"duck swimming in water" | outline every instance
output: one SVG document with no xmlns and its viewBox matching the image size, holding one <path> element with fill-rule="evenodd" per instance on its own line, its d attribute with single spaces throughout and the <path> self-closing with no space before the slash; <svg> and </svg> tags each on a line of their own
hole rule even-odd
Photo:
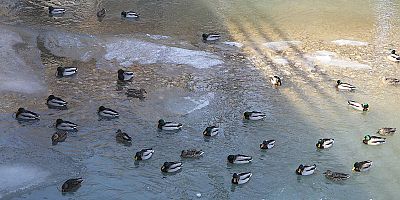
<svg viewBox="0 0 400 200">
<path fill-rule="evenodd" d="M 60 142 L 64 142 L 67 137 L 67 132 L 62 131 L 60 132 L 56 132 L 52 135 L 51 140 L 52 138 L 52 145 L 55 145 L 59 143 Z"/>
<path fill-rule="evenodd" d="M 211 126 L 207 127 L 203 132 L 203 135 L 207 137 L 211 137 L 217 135 L 219 130 L 220 129 L 216 126 Z"/>
<path fill-rule="evenodd" d="M 215 33 L 205 33 L 201 35 L 203 36 L 202 37 L 203 41 L 216 41 L 220 39 L 221 37 L 219 34 Z"/>
<path fill-rule="evenodd" d="M 389 55 L 387 56 L 388 60 L 395 62 L 400 62 L 400 55 L 397 54 L 395 49 L 391 50 Z"/>
<path fill-rule="evenodd" d="M 118 80 L 123 81 L 129 81 L 134 77 L 134 73 L 130 71 L 124 71 L 123 69 L 119 69 L 118 72 Z"/>
<path fill-rule="evenodd" d="M 334 143 L 334 139 L 332 138 L 322 138 L 324 139 L 319 139 L 316 145 L 317 148 L 322 149 L 326 149 L 332 147 Z"/>
<path fill-rule="evenodd" d="M 126 133 L 121 131 L 121 129 L 118 129 L 116 133 L 116 141 L 119 143 L 127 144 L 130 143 L 131 145 L 132 138 Z"/>
<path fill-rule="evenodd" d="M 244 155 L 238 154 L 234 155 L 230 155 L 227 157 L 227 161 L 232 164 L 243 164 L 250 163 L 252 160 L 252 158 L 253 157 Z"/>
<path fill-rule="evenodd" d="M 133 19 L 135 18 L 139 18 L 139 14 L 135 12 L 131 11 L 122 11 L 121 14 L 121 16 L 125 18 L 129 18 Z"/>
<path fill-rule="evenodd" d="M 70 179 L 64 182 L 64 185 L 63 183 L 61 191 L 64 192 L 74 192 L 80 187 L 82 182 L 83 182 L 83 179 L 81 178 L 72 178 L 74 179 Z"/>
<path fill-rule="evenodd" d="M 393 85 L 395 86 L 400 85 L 400 79 L 389 77 L 383 77 L 382 81 L 387 84 L 389 85 Z"/>
<path fill-rule="evenodd" d="M 162 119 L 161 118 L 158 122 L 158 129 L 168 131 L 181 130 L 181 129 L 183 125 L 180 123 L 170 122 L 166 122 Z"/>
<path fill-rule="evenodd" d="M 349 106 L 356 110 L 363 111 L 368 111 L 369 109 L 369 105 L 365 103 L 366 104 L 362 104 L 352 100 L 349 100 L 348 103 Z"/>
<path fill-rule="evenodd" d="M 27 110 L 23 108 L 19 108 L 15 115 L 16 119 L 19 120 L 39 120 L 40 116 L 37 114 L 31 111 Z"/>
<path fill-rule="evenodd" d="M 78 125 L 69 121 L 65 121 L 61 119 L 57 119 L 56 122 L 56 127 L 58 130 L 69 131 L 78 131 L 77 126 Z"/>
<path fill-rule="evenodd" d="M 67 102 L 60 98 L 53 95 L 49 95 L 48 99 L 47 97 L 47 101 L 46 103 L 49 107 L 50 108 L 58 108 L 62 109 L 66 108 L 67 104 Z"/>
<path fill-rule="evenodd" d="M 296 174 L 305 176 L 313 174 L 316 169 L 316 165 L 315 164 L 310 166 L 306 165 L 302 165 L 302 163 L 296 170 Z"/>
<path fill-rule="evenodd" d="M 260 149 L 269 149 L 273 148 L 275 144 L 275 140 L 264 140 L 260 145 Z"/>
<path fill-rule="evenodd" d="M 232 184 L 240 185 L 241 184 L 247 183 L 250 179 L 252 175 L 252 173 L 250 172 L 246 172 L 244 173 L 234 173 L 232 177 L 232 181 L 231 179 Z"/>
<path fill-rule="evenodd" d="M 372 166 L 372 161 L 368 160 L 366 161 L 362 161 L 354 163 L 353 169 L 352 170 L 357 172 L 361 172 L 369 170 Z"/>
<path fill-rule="evenodd" d="M 65 77 L 74 75 L 77 71 L 77 68 L 75 67 L 58 67 L 57 70 L 57 76 L 60 77 Z"/>
<path fill-rule="evenodd" d="M 252 111 L 250 112 L 245 112 L 243 116 L 244 116 L 244 119 L 249 120 L 254 120 L 252 121 L 259 120 L 260 120 L 266 117 L 266 114 L 265 114 L 261 112 L 256 111 Z"/>
<path fill-rule="evenodd" d="M 366 135 L 363 140 L 363 143 L 369 145 L 378 145 L 386 143 L 386 138 L 375 136 Z"/>
<path fill-rule="evenodd" d="M 283 85 L 282 84 L 281 79 L 280 77 L 275 75 L 275 76 L 270 77 L 270 81 L 272 85 L 279 86 Z"/>
<path fill-rule="evenodd" d="M 348 83 L 341 82 L 341 80 L 338 80 L 337 83 L 336 87 L 340 90 L 354 91 L 356 88 L 356 87 Z"/>
<path fill-rule="evenodd" d="M 327 171 L 323 173 L 327 179 L 329 179 L 335 181 L 345 180 L 351 177 L 350 176 L 349 174 L 348 174 L 336 172 L 330 171 L 332 170 L 327 170 Z"/>
<path fill-rule="evenodd" d="M 384 127 L 385 128 L 381 128 L 376 132 L 379 133 L 379 134 L 384 136 L 388 135 L 392 135 L 396 132 L 396 128 L 392 128 Z"/>
<path fill-rule="evenodd" d="M 163 166 L 161 167 L 161 171 L 167 173 L 171 173 L 176 172 L 182 168 L 182 163 L 180 162 L 164 162 Z"/>
<path fill-rule="evenodd" d="M 52 6 L 49 6 L 48 9 L 50 15 L 61 15 L 65 13 L 65 9 L 63 8 L 56 8 Z"/>
<path fill-rule="evenodd" d="M 142 149 L 141 151 L 137 152 L 136 153 L 134 157 L 135 160 L 146 160 L 151 158 L 154 152 L 155 151 L 151 148 L 146 148 L 148 149 Z"/>
<path fill-rule="evenodd" d="M 201 157 L 204 153 L 202 150 L 190 149 L 188 150 L 182 150 L 181 153 L 181 157 L 184 158 L 197 158 Z"/>
<path fill-rule="evenodd" d="M 119 117 L 119 113 L 116 111 L 109 108 L 103 107 L 105 106 L 100 106 L 98 110 L 98 114 L 102 117 L 107 118 L 117 118 Z"/>
</svg>

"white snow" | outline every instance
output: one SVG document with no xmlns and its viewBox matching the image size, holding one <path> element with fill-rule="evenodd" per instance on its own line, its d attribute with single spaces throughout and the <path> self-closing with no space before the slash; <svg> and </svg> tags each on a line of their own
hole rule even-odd
<svg viewBox="0 0 400 200">
<path fill-rule="evenodd" d="M 338 39 L 340 40 L 335 40 L 331 42 L 333 43 L 340 46 L 366 46 L 369 44 L 366 42 L 358 41 L 350 40 L 342 39 Z"/>
<path fill-rule="evenodd" d="M 281 51 L 294 47 L 298 46 L 302 43 L 299 41 L 274 41 L 276 42 L 272 42 L 264 43 L 265 46 L 270 49 L 274 51 Z"/>
<path fill-rule="evenodd" d="M 324 51 L 316 51 L 315 53 L 306 55 L 305 58 L 310 61 L 317 64 L 324 66 L 333 67 L 344 68 L 348 68 L 356 70 L 370 69 L 372 68 L 368 65 L 364 64 L 358 62 L 340 58 L 334 52 Z"/>
<path fill-rule="evenodd" d="M 238 42 L 234 42 L 226 41 L 228 42 L 224 42 L 222 43 L 230 46 L 233 46 L 239 48 L 243 47 L 243 44 Z"/>
</svg>

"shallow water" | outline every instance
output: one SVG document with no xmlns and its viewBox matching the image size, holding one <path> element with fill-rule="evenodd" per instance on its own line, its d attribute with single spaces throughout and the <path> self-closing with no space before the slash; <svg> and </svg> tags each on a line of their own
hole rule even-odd
<svg viewBox="0 0 400 200">
<path fill-rule="evenodd" d="M 380 146 L 365 146 L 361 141 L 364 135 L 373 134 L 381 127 L 398 126 L 400 88 L 382 84 L 381 76 L 400 77 L 399 66 L 384 59 L 388 49 L 399 46 L 399 35 L 394 31 L 400 20 L 398 15 L 399 1 L 304 1 L 194 1 L 111 1 L 64 1 L 64 5 L 71 11 L 62 17 L 52 18 L 47 15 L 45 6 L 58 4 L 39 1 L 4 1 L 1 10 L 1 39 L 0 91 L 3 97 L 0 101 L 0 145 L 3 153 L 0 158 L 0 177 L 7 182 L 0 187 L 0 198 L 13 199 L 195 199 L 198 192 L 206 199 L 395 199 L 397 195 L 399 168 L 398 152 L 400 140 L 396 135 L 388 137 L 387 144 Z M 180 161 L 180 151 L 189 148 L 203 149 L 205 153 L 201 159 L 183 160 L 183 171 L 173 175 L 162 174 L 159 169 L 164 161 Z M 50 139 L 57 117 L 77 123 L 80 131 L 69 134 L 65 142 L 52 147 Z M 19 123 L 11 117 L 19 106 L 40 113 L 41 121 L 34 123 Z M 86 180 L 76 193 L 62 195 L 57 188 L 67 179 L 80 176 Z M 176 134 L 157 131 L 156 123 L 160 118 L 183 123 L 184 129 Z M 49 110 L 44 103 L 50 93 L 69 101 L 69 110 Z M 134 82 L 122 86 L 117 84 L 115 71 L 123 66 L 135 72 Z M 101 104 L 120 111 L 121 118 L 113 120 L 99 120 L 96 110 Z M 253 171 L 253 177 L 246 185 L 234 187 L 229 183 L 233 172 Z M 227 165 L 226 155 L 238 153 L 253 156 L 253 163 L 244 165 Z M 348 173 L 352 176 L 348 181 L 337 183 L 328 180 L 321 174 L 328 169 Z M 58 79 L 54 75 L 57 66 L 76 66 L 80 69 L 75 77 Z M 266 120 L 255 122 L 242 121 L 242 112 L 258 109 L 267 113 Z M 222 42 L 204 44 L 198 39 L 203 31 L 217 31 L 223 34 Z M 301 164 L 317 164 L 317 174 L 307 177 L 296 176 L 294 170 Z M 353 162 L 371 159 L 375 164 L 370 171 L 363 173 L 351 173 Z M 134 7 L 143 16 L 137 21 L 120 20 L 119 12 L 127 7 Z M 135 162 L 132 158 L 135 152 L 150 146 L 156 151 L 149 161 Z M 124 146 L 115 142 L 115 131 L 120 128 L 133 137 L 132 146 Z M 365 114 L 346 107 L 349 99 L 370 103 L 371 109 Z M 338 92 L 334 87 L 337 78 L 358 86 L 357 92 Z M 126 88 L 146 88 L 147 96 L 143 101 L 126 97 Z M 332 149 L 317 151 L 314 144 L 322 137 L 336 138 Z M 201 134 L 205 127 L 216 124 L 223 130 L 215 138 L 205 139 Z M 267 78 L 275 73 L 283 77 L 283 86 L 278 88 L 271 87 Z M 276 139 L 276 147 L 267 151 L 259 151 L 259 143 L 266 139 Z M 103 5 L 109 12 L 100 23 L 94 14 Z M 17 170 L 22 178 L 17 181 L 11 179 Z"/>
</svg>

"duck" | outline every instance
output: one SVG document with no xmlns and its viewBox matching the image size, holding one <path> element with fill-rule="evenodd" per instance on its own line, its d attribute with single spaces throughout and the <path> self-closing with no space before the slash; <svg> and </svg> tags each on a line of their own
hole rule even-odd
<svg viewBox="0 0 400 200">
<path fill-rule="evenodd" d="M 244 155 L 238 154 L 234 155 L 230 155 L 227 157 L 227 161 L 232 164 L 243 164 L 250 163 L 252 160 L 252 158 L 253 157 Z"/>
<path fill-rule="evenodd" d="M 66 131 L 78 131 L 77 127 L 78 125 L 69 121 L 65 121 L 61 119 L 57 119 L 56 122 L 56 129 Z"/>
<path fill-rule="evenodd" d="M 119 69 L 118 72 L 118 80 L 123 81 L 129 81 L 134 77 L 134 73 L 130 71 L 126 71 L 122 69 Z"/>
<path fill-rule="evenodd" d="M 387 56 L 388 60 L 395 62 L 399 62 L 400 60 L 400 55 L 397 54 L 395 49 L 394 49 L 392 50 L 391 50 L 390 54 Z"/>
<path fill-rule="evenodd" d="M 260 149 L 269 149 L 273 148 L 275 144 L 275 140 L 264 140 L 260 145 Z"/>
<path fill-rule="evenodd" d="M 357 172 L 361 172 L 369 170 L 372 166 L 372 161 L 368 160 L 366 161 L 355 162 L 353 167 L 352 170 Z"/>
<path fill-rule="evenodd" d="M 261 112 L 256 111 L 253 111 L 249 112 L 245 112 L 244 115 L 244 119 L 249 120 L 254 120 L 252 121 L 259 120 L 260 120 L 266 117 L 266 114 L 265 114 Z"/>
<path fill-rule="evenodd" d="M 126 92 L 127 97 L 131 97 L 135 98 L 144 99 L 145 97 L 144 93 L 145 94 L 147 94 L 146 90 L 142 88 L 140 89 L 128 89 Z"/>
<path fill-rule="evenodd" d="M 334 139 L 332 138 L 321 138 L 323 139 L 319 139 L 316 145 L 317 148 L 322 149 L 326 149 L 332 147 L 334 143 Z"/>
<path fill-rule="evenodd" d="M 382 80 L 383 82 L 389 85 L 400 85 L 400 79 L 395 78 L 391 77 L 383 77 Z"/>
<path fill-rule="evenodd" d="M 296 170 L 296 174 L 299 175 L 307 176 L 308 175 L 312 175 L 316 169 L 316 165 L 315 164 L 310 166 L 306 165 L 304 165 L 300 164 L 298 168 Z"/>
<path fill-rule="evenodd" d="M 101 117 L 108 118 L 117 118 L 119 117 L 119 113 L 116 111 L 109 108 L 103 107 L 105 106 L 100 106 L 98 109 L 98 113 Z"/>
<path fill-rule="evenodd" d="M 350 175 L 348 174 L 338 172 L 334 172 L 330 170 L 328 170 L 322 174 L 326 175 L 324 176 L 327 178 L 331 180 L 336 181 L 345 180 L 350 178 Z"/>
<path fill-rule="evenodd" d="M 139 18 L 139 14 L 135 12 L 131 11 L 122 11 L 121 14 L 122 17 L 127 18 Z"/>
<path fill-rule="evenodd" d="M 83 179 L 81 178 L 72 178 L 74 179 L 69 179 L 63 183 L 61 192 L 73 192 L 77 190 L 81 185 L 81 184 L 83 181 Z"/>
<path fill-rule="evenodd" d="M 273 75 L 275 76 L 270 77 L 270 82 L 273 84 L 271 85 L 280 86 L 282 85 L 281 78 L 279 76 Z"/>
<path fill-rule="evenodd" d="M 373 136 L 368 135 L 364 136 L 363 143 L 369 145 L 378 145 L 386 143 L 386 138 L 381 137 L 377 136 Z"/>
<path fill-rule="evenodd" d="M 163 130 L 170 131 L 177 130 L 181 130 L 181 129 L 183 125 L 181 123 L 167 122 L 166 122 L 162 119 L 161 118 L 158 122 L 158 129 Z"/>
<path fill-rule="evenodd" d="M 210 126 L 208 127 L 203 131 L 203 135 L 207 137 L 211 137 L 217 135 L 219 131 L 219 128 L 216 126 Z"/>
<path fill-rule="evenodd" d="M 105 17 L 106 13 L 106 11 L 103 7 L 101 10 L 97 12 L 97 17 L 101 18 Z"/>
<path fill-rule="evenodd" d="M 216 41 L 220 39 L 221 38 L 220 34 L 216 33 L 203 33 L 202 36 L 203 41 Z"/>
<path fill-rule="evenodd" d="M 243 173 L 234 173 L 232 177 L 232 181 L 231 179 L 232 184 L 240 185 L 241 184 L 247 183 L 250 179 L 252 175 L 252 173 L 250 172 L 245 172 Z"/>
<path fill-rule="evenodd" d="M 48 8 L 49 14 L 54 15 L 60 15 L 65 13 L 65 8 L 56 8 L 52 6 L 49 6 Z"/>
<path fill-rule="evenodd" d="M 40 116 L 37 114 L 31 111 L 27 110 L 23 108 L 19 108 L 15 115 L 16 119 L 21 120 L 39 120 Z"/>
<path fill-rule="evenodd" d="M 49 95 L 47 99 L 47 103 L 46 103 L 49 107 L 58 108 L 64 108 L 66 107 L 68 103 L 64 100 L 60 98 L 53 95 Z"/>
<path fill-rule="evenodd" d="M 179 155 L 183 158 L 197 158 L 201 157 L 204 153 L 202 150 L 190 149 L 188 150 L 183 150 L 181 151 L 181 155 Z"/>
<path fill-rule="evenodd" d="M 52 141 L 52 145 L 55 145 L 59 143 L 57 142 L 64 142 L 67 137 L 67 132 L 56 132 L 52 135 L 51 139 Z"/>
<path fill-rule="evenodd" d="M 348 103 L 349 106 L 356 110 L 363 111 L 368 111 L 369 109 L 369 105 L 366 103 L 362 104 L 352 100 L 349 100 Z"/>
<path fill-rule="evenodd" d="M 60 77 L 65 77 L 74 75 L 77 71 L 77 68 L 75 67 L 58 67 L 57 70 L 57 76 Z"/>
<path fill-rule="evenodd" d="M 121 131 L 121 129 L 118 129 L 116 133 L 116 141 L 120 143 L 131 143 L 132 139 L 127 133 Z"/>
<path fill-rule="evenodd" d="M 356 87 L 348 83 L 341 82 L 341 80 L 338 80 L 337 83 L 336 87 L 340 90 L 354 91 L 356 88 Z"/>
<path fill-rule="evenodd" d="M 182 162 L 164 162 L 164 163 L 161 168 L 161 171 L 167 173 L 171 173 L 176 172 L 182 168 Z"/>
<path fill-rule="evenodd" d="M 134 157 L 135 160 L 147 160 L 151 158 L 154 152 L 155 151 L 151 148 L 146 148 L 148 149 L 143 149 L 140 151 L 136 152 L 135 156 Z"/>
<path fill-rule="evenodd" d="M 396 128 L 392 128 L 384 127 L 385 128 L 381 128 L 376 132 L 379 133 L 379 134 L 384 136 L 388 135 L 392 135 L 396 132 Z"/>
</svg>

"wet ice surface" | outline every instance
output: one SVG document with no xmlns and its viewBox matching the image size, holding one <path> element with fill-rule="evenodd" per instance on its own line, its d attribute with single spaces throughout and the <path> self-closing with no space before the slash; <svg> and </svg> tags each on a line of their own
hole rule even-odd
<svg viewBox="0 0 400 200">
<path fill-rule="evenodd" d="M 358 70 L 372 69 L 369 65 L 360 63 L 355 61 L 348 60 L 348 59 L 341 58 L 340 59 L 336 53 L 327 51 L 316 51 L 315 53 L 308 55 L 305 56 L 308 60 L 315 63 L 315 64 L 319 64 L 323 66 L 330 67 L 347 68 L 351 69 Z"/>
<path fill-rule="evenodd" d="M 282 51 L 288 49 L 292 47 L 295 47 L 301 44 L 301 42 L 299 41 L 278 41 L 274 42 L 269 42 L 264 44 L 266 47 L 274 51 Z"/>
</svg>

